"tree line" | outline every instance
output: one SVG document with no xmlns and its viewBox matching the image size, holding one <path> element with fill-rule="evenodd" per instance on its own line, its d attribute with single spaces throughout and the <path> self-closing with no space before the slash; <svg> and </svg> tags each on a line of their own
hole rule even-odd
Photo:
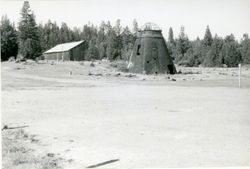
<svg viewBox="0 0 250 169">
<path fill-rule="evenodd" d="M 190 41 L 185 33 L 184 27 L 181 27 L 180 34 L 179 32 L 178 38 L 174 39 L 173 32 L 172 28 L 169 29 L 169 34 L 167 43 L 170 54 L 174 59 L 175 63 L 186 66 L 199 66 L 201 65 L 207 67 L 216 67 L 227 66 L 232 67 L 236 66 L 240 63 L 246 64 L 250 64 L 250 40 L 248 34 L 244 34 L 240 41 L 235 40 L 234 34 L 227 35 L 224 39 L 218 36 L 217 34 L 213 37 L 209 28 L 209 26 L 207 26 L 203 40 L 198 37 L 198 38 L 192 41 Z"/>
<path fill-rule="evenodd" d="M 90 23 L 86 24 L 81 28 L 76 28 L 71 29 L 66 23 L 62 23 L 59 27 L 56 22 L 48 21 L 44 24 L 36 24 L 34 12 L 30 10 L 30 6 L 28 1 L 25 1 L 21 10 L 21 16 L 17 28 L 15 26 L 6 16 L 2 16 L 0 28 L 1 32 L 1 61 L 7 60 L 11 57 L 22 57 L 26 59 L 34 59 L 38 58 L 42 59 L 42 53 L 58 44 L 75 41 L 83 40 L 87 41 L 86 60 L 106 58 L 110 60 L 120 59 L 123 60 L 128 60 L 133 48 L 133 45 L 136 39 L 136 34 L 139 30 L 137 21 L 133 20 L 132 30 L 130 30 L 128 26 L 124 27 L 121 26 L 121 20 L 117 20 L 114 26 L 111 25 L 109 21 L 105 22 L 103 21 L 98 27 Z M 231 67 L 235 66 L 239 63 L 250 64 L 250 40 L 248 34 L 244 34 L 239 42 L 236 40 L 233 34 L 229 35 L 224 38 L 219 37 L 218 35 L 212 36 L 209 26 L 207 26 L 203 39 L 198 38 L 194 40 L 189 40 L 188 36 L 185 33 L 184 27 L 181 27 L 180 32 L 177 38 L 174 38 L 173 29 L 170 27 L 167 41 L 166 42 L 170 55 L 176 64 L 186 66 L 199 66 L 214 67 L 227 66 Z"/>
</svg>

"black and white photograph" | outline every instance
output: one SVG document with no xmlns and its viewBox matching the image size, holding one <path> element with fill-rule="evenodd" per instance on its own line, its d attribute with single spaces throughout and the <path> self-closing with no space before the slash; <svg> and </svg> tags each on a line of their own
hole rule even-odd
<svg viewBox="0 0 250 169">
<path fill-rule="evenodd" d="M 1 74 L 1 165 L 2 169 L 67 169 L 110 168 L 114 169 L 175 168 L 224 168 L 239 167 L 250 168 L 250 0 L 105 0 L 0 0 Z"/>
</svg>

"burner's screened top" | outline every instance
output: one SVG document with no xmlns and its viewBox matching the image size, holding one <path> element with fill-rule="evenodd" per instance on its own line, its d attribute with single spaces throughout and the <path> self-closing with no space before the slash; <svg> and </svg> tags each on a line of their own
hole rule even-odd
<svg viewBox="0 0 250 169">
<path fill-rule="evenodd" d="M 158 25 L 154 23 L 148 22 L 149 23 L 145 23 L 142 27 L 141 30 L 144 31 L 149 30 L 153 30 L 160 31 L 161 30 Z"/>
</svg>

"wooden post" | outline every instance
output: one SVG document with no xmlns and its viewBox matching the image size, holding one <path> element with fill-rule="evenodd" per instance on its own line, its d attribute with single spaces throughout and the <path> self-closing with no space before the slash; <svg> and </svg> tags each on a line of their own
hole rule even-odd
<svg viewBox="0 0 250 169">
<path fill-rule="evenodd" d="M 239 89 L 241 86 L 241 64 L 239 63 L 238 67 L 239 65 L 239 73 L 238 77 L 239 83 Z"/>
<path fill-rule="evenodd" d="M 64 61 L 64 56 L 63 45 L 62 46 L 62 61 Z"/>
</svg>

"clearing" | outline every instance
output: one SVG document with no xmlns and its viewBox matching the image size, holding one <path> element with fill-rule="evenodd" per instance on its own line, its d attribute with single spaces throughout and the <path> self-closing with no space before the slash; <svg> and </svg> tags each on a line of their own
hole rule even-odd
<svg viewBox="0 0 250 169">
<path fill-rule="evenodd" d="M 112 63 L 105 61 L 95 61 L 93 66 L 90 62 L 84 62 L 34 62 L 18 63 L 3 62 L 1 66 L 2 72 L 2 125 L 15 126 L 30 125 L 24 131 L 34 136 L 40 142 L 34 146 L 30 143 L 34 154 L 54 154 L 64 161 L 63 168 L 82 169 L 92 165 L 99 168 L 134 168 L 173 167 L 250 166 L 250 68 L 242 67 L 242 87 L 238 88 L 237 68 L 176 68 L 183 74 L 171 75 L 141 75 L 121 72 L 124 66 L 120 63 Z M 29 146 L 26 141 L 25 146 Z M 3 161 L 7 159 L 3 156 Z"/>
</svg>

